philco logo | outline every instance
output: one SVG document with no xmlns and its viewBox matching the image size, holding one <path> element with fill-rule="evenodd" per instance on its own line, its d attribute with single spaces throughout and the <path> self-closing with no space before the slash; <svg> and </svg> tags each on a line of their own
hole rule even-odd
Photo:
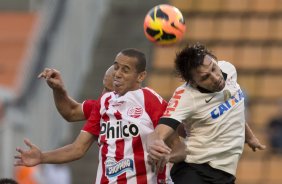
<svg viewBox="0 0 282 184">
<path fill-rule="evenodd" d="M 231 108 L 244 99 L 244 95 L 242 91 L 240 90 L 238 90 L 236 94 L 233 96 L 232 96 L 223 103 L 219 105 L 219 106 L 212 110 L 210 114 L 211 114 L 212 119 L 216 119 L 225 113 L 225 112 L 230 110 Z"/>
<path fill-rule="evenodd" d="M 124 159 L 117 162 L 112 158 L 108 158 L 105 163 L 106 169 L 106 173 L 107 177 L 115 177 L 120 175 L 128 171 L 134 171 L 134 167 L 133 160 L 131 159 Z"/>
<path fill-rule="evenodd" d="M 123 122 L 121 121 L 117 121 L 116 124 L 113 125 L 113 123 L 104 123 L 101 125 L 101 129 L 100 134 L 102 135 L 106 135 L 106 139 L 116 139 L 123 138 L 134 137 L 139 135 L 139 130 L 138 126 L 132 123 L 123 125 Z"/>
<path fill-rule="evenodd" d="M 130 107 L 127 112 L 127 115 L 131 117 L 136 118 L 140 117 L 143 113 L 143 108 L 140 106 L 136 106 L 134 107 Z"/>
</svg>

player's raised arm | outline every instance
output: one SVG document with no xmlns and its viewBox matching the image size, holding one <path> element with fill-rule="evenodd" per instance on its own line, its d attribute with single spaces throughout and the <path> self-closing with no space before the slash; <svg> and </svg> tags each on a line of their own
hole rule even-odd
<svg viewBox="0 0 282 184">
<path fill-rule="evenodd" d="M 58 111 L 63 117 L 66 120 L 70 122 L 84 120 L 86 119 L 82 110 L 82 104 L 77 102 L 69 96 L 68 95 L 63 82 L 60 72 L 54 69 L 46 68 L 38 75 L 38 78 L 44 78 L 49 86 L 53 91 L 53 95 L 55 104 Z"/>
</svg>

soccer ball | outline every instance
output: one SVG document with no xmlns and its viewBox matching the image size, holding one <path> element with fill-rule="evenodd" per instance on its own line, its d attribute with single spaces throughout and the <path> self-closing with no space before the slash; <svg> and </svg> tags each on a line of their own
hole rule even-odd
<svg viewBox="0 0 282 184">
<path fill-rule="evenodd" d="M 144 23 L 144 31 L 146 36 L 148 40 L 159 45 L 168 45 L 173 44 L 180 41 L 183 37 L 186 28 L 184 19 L 182 13 L 176 7 L 169 5 L 165 4 L 161 4 L 154 7 L 148 12 L 145 18 Z"/>
</svg>

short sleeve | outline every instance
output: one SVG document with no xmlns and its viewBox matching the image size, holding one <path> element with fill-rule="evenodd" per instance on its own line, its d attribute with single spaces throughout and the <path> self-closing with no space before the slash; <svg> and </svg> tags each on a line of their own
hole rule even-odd
<svg viewBox="0 0 282 184">
<path fill-rule="evenodd" d="M 92 109 L 95 104 L 96 102 L 97 104 L 97 100 L 85 100 L 82 105 L 82 110 L 86 119 L 88 119 L 90 116 Z"/>
<path fill-rule="evenodd" d="M 100 130 L 100 121 L 101 117 L 100 112 L 100 103 L 97 101 L 94 102 L 96 103 L 93 103 L 91 111 L 90 116 L 87 121 L 84 125 L 83 130 L 92 134 L 96 136 L 99 136 Z"/>
<path fill-rule="evenodd" d="M 168 118 L 173 119 L 181 123 L 188 118 L 193 110 L 194 104 L 194 100 L 190 93 L 183 87 L 178 87 L 180 88 L 177 88 L 169 102 L 167 107 L 162 117 L 163 118 Z"/>
<path fill-rule="evenodd" d="M 160 118 L 163 114 L 163 113 L 167 106 L 167 102 L 159 95 L 156 92 L 149 88 L 145 88 L 143 89 L 144 95 L 145 107 L 146 111 L 150 117 L 152 121 L 154 127 L 156 127 Z"/>
</svg>

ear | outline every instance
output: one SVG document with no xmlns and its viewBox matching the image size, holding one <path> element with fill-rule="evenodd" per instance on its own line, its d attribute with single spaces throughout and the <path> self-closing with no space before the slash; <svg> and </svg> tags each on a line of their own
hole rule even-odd
<svg viewBox="0 0 282 184">
<path fill-rule="evenodd" d="M 138 74 L 137 82 L 139 83 L 142 83 L 146 77 L 147 73 L 148 72 L 144 71 Z"/>
</svg>

